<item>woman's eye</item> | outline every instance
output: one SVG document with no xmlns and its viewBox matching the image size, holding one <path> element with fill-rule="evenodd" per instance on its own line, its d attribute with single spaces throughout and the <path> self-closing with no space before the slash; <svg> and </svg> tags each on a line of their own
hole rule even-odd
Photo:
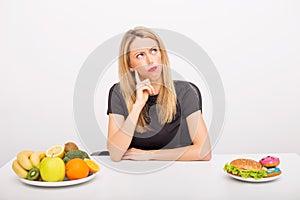
<svg viewBox="0 0 300 200">
<path fill-rule="evenodd" d="M 141 53 L 136 56 L 139 60 L 140 59 L 143 57 L 143 54 Z"/>
<path fill-rule="evenodd" d="M 152 54 L 156 54 L 157 53 L 157 49 L 152 49 L 151 52 Z"/>
</svg>

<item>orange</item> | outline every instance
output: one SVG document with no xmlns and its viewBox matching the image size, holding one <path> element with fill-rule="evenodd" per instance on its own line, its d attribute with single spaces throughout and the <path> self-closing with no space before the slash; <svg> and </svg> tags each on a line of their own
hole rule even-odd
<svg viewBox="0 0 300 200">
<path fill-rule="evenodd" d="M 88 165 L 89 169 L 90 172 L 95 173 L 99 171 L 100 169 L 99 165 L 94 161 L 90 159 L 85 158 L 84 161 Z"/>
<path fill-rule="evenodd" d="M 80 158 L 74 158 L 67 162 L 66 167 L 66 175 L 69 180 L 74 180 L 84 178 L 88 176 L 89 172 L 89 168 L 85 161 L 84 161 Z"/>
</svg>

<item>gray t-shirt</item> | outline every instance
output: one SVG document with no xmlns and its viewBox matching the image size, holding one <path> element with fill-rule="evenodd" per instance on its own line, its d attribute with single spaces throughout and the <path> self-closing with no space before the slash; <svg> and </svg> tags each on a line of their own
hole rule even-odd
<svg viewBox="0 0 300 200">
<path fill-rule="evenodd" d="M 141 133 L 135 131 L 134 136 L 130 145 L 129 148 L 135 148 L 147 150 L 160 149 L 166 149 L 187 146 L 192 144 L 187 125 L 186 121 L 186 117 L 198 110 L 202 111 L 202 103 L 201 94 L 198 88 L 193 84 L 189 82 L 183 81 L 174 81 L 174 84 L 177 96 L 176 114 L 173 119 L 172 122 L 162 125 L 158 122 L 156 110 L 156 106 L 160 106 L 156 104 L 157 95 L 153 96 L 149 96 L 145 106 L 150 117 L 146 119 L 150 130 L 145 132 Z M 116 83 L 110 88 L 108 102 L 108 107 L 107 114 L 113 113 L 122 115 L 127 119 L 128 111 L 125 102 L 120 90 L 120 84 Z"/>
</svg>

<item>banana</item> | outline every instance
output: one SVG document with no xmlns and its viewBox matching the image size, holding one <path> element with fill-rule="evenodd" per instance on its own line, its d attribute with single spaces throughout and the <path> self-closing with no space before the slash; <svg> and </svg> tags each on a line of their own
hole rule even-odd
<svg viewBox="0 0 300 200">
<path fill-rule="evenodd" d="M 30 159 L 31 162 L 34 167 L 39 167 L 40 162 L 45 156 L 45 152 L 39 151 L 41 152 L 35 152 L 31 154 Z"/>
<path fill-rule="evenodd" d="M 34 152 L 27 150 L 25 150 L 23 151 L 19 153 L 18 152 L 17 159 L 18 162 L 24 169 L 29 170 L 33 167 L 33 166 L 29 158 L 30 158 L 30 157 L 33 153 Z"/>
<path fill-rule="evenodd" d="M 18 176 L 22 178 L 26 178 L 28 173 L 28 171 L 27 171 L 23 168 L 22 167 L 18 162 L 17 160 L 14 160 L 12 164 L 12 167 L 14 171 Z"/>
</svg>

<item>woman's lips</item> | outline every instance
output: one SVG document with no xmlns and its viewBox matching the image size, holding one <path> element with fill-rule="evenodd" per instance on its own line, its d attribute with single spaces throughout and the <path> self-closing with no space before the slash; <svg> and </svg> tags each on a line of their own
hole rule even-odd
<svg viewBox="0 0 300 200">
<path fill-rule="evenodd" d="M 157 66 L 154 66 L 149 69 L 148 68 L 148 72 L 154 72 L 157 68 Z"/>
</svg>

